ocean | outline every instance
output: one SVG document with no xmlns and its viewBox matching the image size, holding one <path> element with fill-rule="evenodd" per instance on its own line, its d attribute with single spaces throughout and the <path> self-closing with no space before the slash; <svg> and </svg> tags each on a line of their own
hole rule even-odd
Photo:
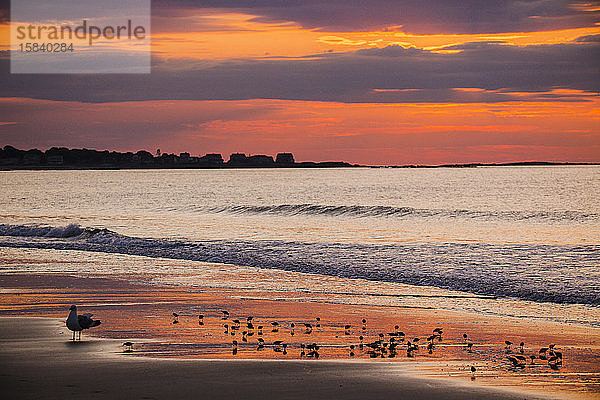
<svg viewBox="0 0 600 400">
<path fill-rule="evenodd" d="M 0 252 L 5 252 L 0 272 L 62 272 L 96 275 L 115 273 L 132 281 L 145 274 L 162 273 L 159 282 L 177 285 L 245 287 L 252 296 L 269 297 L 269 290 L 315 294 L 312 300 L 405 307 L 439 308 L 520 318 L 538 318 L 600 327 L 600 166 L 543 166 L 538 167 L 290 169 L 62 171 L 0 171 Z"/>
</svg>

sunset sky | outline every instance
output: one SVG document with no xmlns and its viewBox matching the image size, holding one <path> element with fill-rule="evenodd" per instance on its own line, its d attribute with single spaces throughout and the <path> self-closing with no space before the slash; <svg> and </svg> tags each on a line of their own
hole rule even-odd
<svg viewBox="0 0 600 400">
<path fill-rule="evenodd" d="M 80 147 L 123 151 L 154 150 L 160 148 L 162 152 L 221 153 L 226 159 L 231 152 L 270 154 L 286 151 L 293 152 L 298 160 L 340 160 L 368 164 L 426 164 L 539 160 L 600 162 L 600 1 L 519 0 L 459 1 L 442 0 L 298 1 L 254 0 L 152 1 L 152 73 L 135 75 L 65 74 L 18 75 L 9 73 L 9 5 L 3 0 L 0 18 L 0 147 L 9 144 L 19 148 Z"/>
</svg>

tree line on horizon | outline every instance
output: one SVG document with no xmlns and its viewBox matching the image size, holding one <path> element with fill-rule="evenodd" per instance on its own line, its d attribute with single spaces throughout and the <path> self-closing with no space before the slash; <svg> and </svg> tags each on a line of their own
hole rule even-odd
<svg viewBox="0 0 600 400">
<path fill-rule="evenodd" d="M 200 156 L 192 156 L 186 152 L 178 154 L 162 153 L 158 149 L 155 155 L 145 150 L 134 152 L 103 151 L 87 149 L 70 149 L 63 147 L 53 147 L 45 151 L 37 149 L 21 150 L 11 146 L 7 145 L 0 149 L 0 166 L 5 167 L 36 168 L 56 168 L 67 167 L 90 168 L 196 168 L 261 167 L 347 167 L 352 165 L 345 162 L 296 162 L 292 153 L 278 153 L 275 158 L 268 155 L 246 155 L 242 153 L 235 153 L 231 154 L 228 161 L 224 161 L 222 155 L 217 153 L 211 153 Z"/>
</svg>

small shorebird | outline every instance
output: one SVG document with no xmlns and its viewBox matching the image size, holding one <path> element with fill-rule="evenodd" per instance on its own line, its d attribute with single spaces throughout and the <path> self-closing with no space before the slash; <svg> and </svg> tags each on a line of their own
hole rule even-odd
<svg viewBox="0 0 600 400">
<path fill-rule="evenodd" d="M 198 318 L 198 325 L 203 326 L 204 324 L 204 320 L 203 322 L 204 316 L 205 315 L 199 315 Z"/>
<path fill-rule="evenodd" d="M 312 332 L 312 328 L 313 330 L 312 324 L 308 323 L 304 323 L 305 329 L 304 335 L 305 334 L 311 334 Z"/>
<path fill-rule="evenodd" d="M 534 354 L 532 354 L 529 356 L 531 360 L 531 364 L 533 365 L 535 364 L 534 361 L 536 357 Z"/>
<path fill-rule="evenodd" d="M 179 314 L 178 314 L 174 312 L 173 311 L 172 315 L 174 318 L 173 322 L 171 323 L 173 324 L 177 324 L 179 323 L 178 318 Z"/>
<path fill-rule="evenodd" d="M 558 351 L 553 351 L 552 355 L 548 358 L 548 364 L 550 368 L 554 370 L 558 370 L 558 367 L 562 366 L 562 361 L 563 363 L 562 357 L 562 353 Z"/>
<path fill-rule="evenodd" d="M 69 330 L 73 331 L 73 335 L 72 340 L 75 341 L 75 333 L 79 331 L 79 340 L 81 340 L 81 334 L 82 330 L 91 328 L 97 326 L 101 324 L 100 320 L 93 320 L 91 317 L 94 315 L 90 313 L 86 313 L 82 315 L 77 315 L 77 308 L 74 304 L 70 308 L 70 312 L 66 321 L 66 325 Z"/>
<path fill-rule="evenodd" d="M 525 366 L 525 358 L 526 357 L 517 355 L 515 356 L 507 356 L 507 359 L 511 362 L 513 367 L 516 368 L 524 368 Z"/>
<path fill-rule="evenodd" d="M 123 343 L 122 347 L 123 346 L 127 347 L 128 348 L 123 351 L 125 352 L 131 352 L 133 351 L 132 346 L 133 346 L 133 342 L 128 341 L 128 342 Z"/>
<path fill-rule="evenodd" d="M 225 310 L 224 310 L 220 312 L 224 313 L 223 314 L 222 319 L 224 320 L 228 318 L 229 316 L 229 312 Z"/>
<path fill-rule="evenodd" d="M 430 354 L 432 354 L 433 353 L 434 345 L 432 340 L 431 342 L 429 342 L 427 346 L 428 352 Z"/>
</svg>

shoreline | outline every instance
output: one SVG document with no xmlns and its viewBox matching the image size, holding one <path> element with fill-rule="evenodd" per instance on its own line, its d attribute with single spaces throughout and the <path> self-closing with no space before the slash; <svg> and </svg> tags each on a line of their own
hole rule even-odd
<svg viewBox="0 0 600 400">
<path fill-rule="evenodd" d="M 51 166 L 41 165 L 37 166 L 9 165 L 0 166 L 0 172 L 21 171 L 115 171 L 174 170 L 178 171 L 183 170 L 244 170 L 265 169 L 269 170 L 276 169 L 344 169 L 348 168 L 379 169 L 412 169 L 467 168 L 490 167 L 540 167 L 575 166 L 599 166 L 600 162 L 539 162 L 535 161 L 529 162 L 485 163 L 448 164 L 432 165 L 363 165 L 357 164 L 339 165 L 346 162 L 299 162 L 290 166 L 281 165 L 277 166 L 188 166 L 179 166 L 181 167 L 169 166 L 165 167 L 161 166 L 152 167 L 146 166 L 79 166 L 75 165 L 67 166 Z"/>
<path fill-rule="evenodd" d="M 73 391 L 91 398 L 186 398 L 190 397 L 223 398 L 237 397 L 247 399 L 262 399 L 276 396 L 288 399 L 329 399 L 334 398 L 355 399 L 370 398 L 451 399 L 546 399 L 554 397 L 461 383 L 456 380 L 425 378 L 407 373 L 402 363 L 372 363 L 363 361 L 235 360 L 201 360 L 131 357 L 117 350 L 121 348 L 120 341 L 87 337 L 80 342 L 69 342 L 55 333 L 60 330 L 66 330 L 59 319 L 50 318 L 0 317 L 0 334 L 5 343 L 0 352 L 2 358 L 0 380 L 6 398 L 62 398 L 73 395 Z"/>
<path fill-rule="evenodd" d="M 118 344 L 115 350 L 122 351 L 121 343 L 126 340 L 134 341 L 134 353 L 127 359 L 184 360 L 199 362 L 222 361 L 260 363 L 266 359 L 270 362 L 340 363 L 370 368 L 387 365 L 421 379 L 448 380 L 460 385 L 515 389 L 524 385 L 530 388 L 528 396 L 594 398 L 600 391 L 600 372 L 594 365 L 600 358 L 599 345 L 590 328 L 547 322 L 523 321 L 436 309 L 393 309 L 383 306 L 359 306 L 295 301 L 291 298 L 280 301 L 243 298 L 243 291 L 223 290 L 206 291 L 200 288 L 143 285 L 109 277 L 79 277 L 72 274 L 0 274 L 2 304 L 0 315 L 27 318 L 32 315 L 51 317 L 55 321 L 66 318 L 68 304 L 79 304 L 81 313 L 92 312 L 104 323 L 83 335 L 83 342 L 107 339 Z M 348 345 L 355 342 L 360 331 L 357 325 L 363 315 L 369 315 L 368 337 L 373 340 L 378 332 L 393 330 L 393 324 L 397 322 L 408 335 L 424 337 L 434 326 L 443 326 L 444 339 L 430 356 L 423 347 L 414 359 L 402 354 L 392 361 L 388 359 L 371 360 L 363 353 L 353 358 L 348 356 Z M 554 341 L 565 353 L 565 367 L 555 374 L 537 360 L 536 364 L 521 371 L 513 371 L 506 365 L 503 341 L 507 338 L 527 341 L 527 353 Z M 227 309 L 237 318 L 251 314 L 264 325 L 274 320 L 281 322 L 281 332 L 276 334 L 265 332 L 264 338 L 269 344 L 264 352 L 257 352 L 254 338 L 248 343 L 242 343 L 240 336 L 225 338 L 222 331 L 221 309 Z M 321 316 L 325 325 L 310 336 L 298 329 L 294 337 L 290 337 L 289 322 L 313 321 L 316 314 Z M 298 342 L 316 341 L 323 347 L 321 360 L 298 359 Z M 270 342 L 275 339 L 282 339 L 290 343 L 289 356 L 271 352 Z M 475 346 L 472 353 L 466 352 L 460 336 L 467 331 Z M 238 355 L 231 355 L 231 339 L 236 339 L 240 342 Z M 347 321 L 353 324 L 352 335 L 346 336 L 343 325 Z M 197 316 L 205 313 L 205 326 L 198 327 Z M 179 323 L 173 326 L 171 312 L 179 312 Z M 468 369 L 471 364 L 477 367 L 474 383 Z M 57 324 L 64 336 L 70 334 L 62 324 Z"/>
</svg>

